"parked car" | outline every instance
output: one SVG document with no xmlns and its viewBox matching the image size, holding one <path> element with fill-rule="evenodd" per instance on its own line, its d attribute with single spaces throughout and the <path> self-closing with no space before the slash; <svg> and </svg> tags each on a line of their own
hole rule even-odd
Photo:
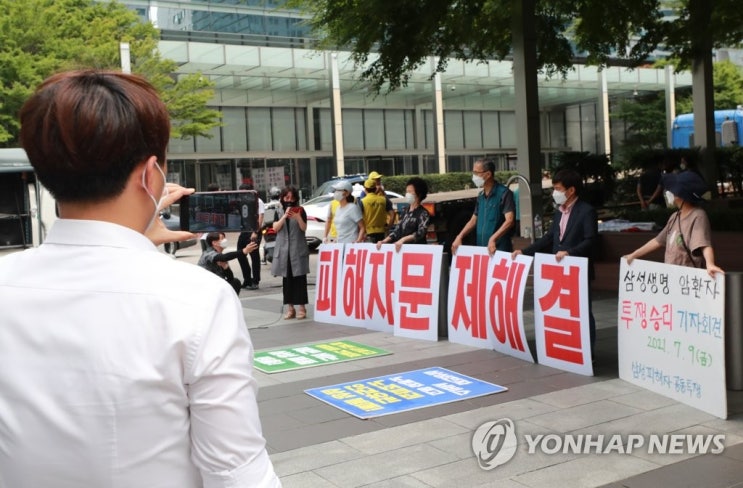
<svg viewBox="0 0 743 488">
<path fill-rule="evenodd" d="M 163 244 L 166 253 L 175 255 L 178 250 L 196 245 L 198 239 L 188 239 L 188 240 Z M 180 217 L 169 212 L 162 212 L 160 217 L 167 229 L 176 231 L 180 230 Z"/>
<path fill-rule="evenodd" d="M 367 174 L 357 174 L 353 175 L 347 175 L 339 177 L 334 177 L 320 185 L 312 194 L 313 199 L 320 196 L 333 194 L 332 186 L 340 181 L 347 180 L 353 185 L 360 185 L 363 189 L 363 184 L 367 178 Z"/>
<path fill-rule="evenodd" d="M 305 234 L 307 244 L 310 251 L 316 250 L 320 245 L 324 237 L 325 223 L 309 215 L 308 216 L 307 227 Z M 272 225 L 273 221 L 273 217 L 271 217 L 271 225 L 264 225 L 263 236 L 264 255 L 267 262 L 272 262 L 274 249 L 275 245 L 276 235 Z M 269 217 L 264 216 L 264 224 Z"/>
</svg>

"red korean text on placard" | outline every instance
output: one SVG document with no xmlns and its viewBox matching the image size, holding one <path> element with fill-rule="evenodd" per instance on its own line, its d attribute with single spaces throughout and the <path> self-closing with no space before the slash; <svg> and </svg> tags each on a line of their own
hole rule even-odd
<svg viewBox="0 0 743 488">
<path fill-rule="evenodd" d="M 350 247 L 345 257 L 343 268 L 343 306 L 344 312 L 347 317 L 353 317 L 360 320 L 364 319 L 365 305 L 364 301 L 365 293 L 364 286 L 366 267 L 366 259 L 369 251 L 365 249 L 358 249 L 354 247 Z"/>
<path fill-rule="evenodd" d="M 489 257 L 482 255 L 475 255 L 471 256 L 455 256 L 455 267 L 459 271 L 456 289 L 455 301 L 452 316 L 452 325 L 456 330 L 461 324 L 475 338 L 486 338 L 487 333 L 486 324 L 486 286 L 488 261 Z"/>
<path fill-rule="evenodd" d="M 578 364 L 583 364 L 580 319 L 579 314 L 580 306 L 579 287 L 580 268 L 576 266 L 565 267 L 545 264 L 542 268 L 542 278 L 551 281 L 552 285 L 547 293 L 539 299 L 539 305 L 544 312 L 545 346 L 545 352 L 548 357 Z M 567 311 L 570 318 L 566 318 L 548 314 L 556 304 L 559 309 Z"/>
<path fill-rule="evenodd" d="M 493 268 L 492 276 L 496 280 L 490 292 L 489 303 L 489 312 L 493 331 L 498 342 L 505 344 L 507 339 L 510 348 L 523 352 L 527 349 L 522 340 L 518 320 L 518 316 L 521 281 L 524 275 L 523 271 L 526 266 L 522 263 L 501 259 Z"/>
<path fill-rule="evenodd" d="M 369 257 L 369 264 L 371 267 L 371 284 L 368 296 L 367 309 L 366 313 L 368 317 L 373 317 L 375 309 L 379 311 L 381 317 L 386 318 L 389 325 L 394 325 L 394 319 L 393 302 L 392 300 L 395 289 L 395 284 L 392 278 L 392 270 L 393 254 L 390 250 L 386 252 L 372 252 Z M 383 273 L 384 279 L 384 291 L 385 299 L 382 298 L 382 294 L 379 285 L 379 272 Z"/>
<path fill-rule="evenodd" d="M 321 250 L 319 253 L 319 270 L 317 282 L 319 286 L 318 287 L 317 311 L 329 311 L 332 316 L 336 315 L 337 270 L 340 262 L 340 254 L 339 249 L 335 248 L 331 250 Z"/>
<path fill-rule="evenodd" d="M 433 301 L 432 279 L 433 255 L 425 253 L 418 253 L 406 251 L 402 256 L 401 282 L 398 298 L 400 309 L 400 328 L 414 330 L 429 330 L 430 324 L 438 318 L 424 313 L 419 310 L 420 306 L 432 305 Z"/>
</svg>

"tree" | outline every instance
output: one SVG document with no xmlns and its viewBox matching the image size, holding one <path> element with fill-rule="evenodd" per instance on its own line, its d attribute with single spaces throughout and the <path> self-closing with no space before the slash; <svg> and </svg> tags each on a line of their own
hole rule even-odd
<svg viewBox="0 0 743 488">
<path fill-rule="evenodd" d="M 162 59 L 157 51 L 157 30 L 149 23 L 142 23 L 135 13 L 118 2 L 99 2 L 90 0 L 0 0 L 0 11 L 4 12 L 0 20 L 0 145 L 15 146 L 19 128 L 18 113 L 21 106 L 39 83 L 52 74 L 63 70 L 89 68 L 102 69 L 120 69 L 119 42 L 129 42 L 131 47 L 132 71 L 144 75 L 157 87 L 168 106 L 173 124 L 172 137 L 187 137 L 195 135 L 208 135 L 207 131 L 219 123 L 219 112 L 206 108 L 206 102 L 213 95 L 212 84 L 199 74 L 184 77 L 176 81 L 170 76 L 175 67 L 174 62 Z"/>
<path fill-rule="evenodd" d="M 713 64 L 713 90 L 714 106 L 715 110 L 728 109 L 732 109 L 743 103 L 743 70 L 731 61 L 728 60 L 719 62 Z M 677 113 L 688 113 L 692 112 L 692 96 L 688 94 L 682 97 L 677 97 L 676 104 L 676 109 Z"/>
</svg>

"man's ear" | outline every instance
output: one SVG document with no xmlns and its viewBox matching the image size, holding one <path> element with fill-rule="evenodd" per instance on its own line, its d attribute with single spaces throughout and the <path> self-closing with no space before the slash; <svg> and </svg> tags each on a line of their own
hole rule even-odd
<svg viewBox="0 0 743 488">
<path fill-rule="evenodd" d="M 153 155 L 143 161 L 142 176 L 142 186 L 153 195 L 159 195 L 161 190 L 159 192 L 158 189 L 162 183 L 162 176 L 160 172 L 160 169 L 165 173 L 165 168 L 156 168 L 158 164 L 157 157 Z"/>
</svg>

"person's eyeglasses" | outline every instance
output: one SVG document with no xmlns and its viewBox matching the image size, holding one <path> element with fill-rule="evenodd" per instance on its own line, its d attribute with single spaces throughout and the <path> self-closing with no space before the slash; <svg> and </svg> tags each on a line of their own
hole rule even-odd
<svg viewBox="0 0 743 488">
<path fill-rule="evenodd" d="M 473 169 L 473 174 L 481 175 L 482 174 L 487 172 L 486 170 L 482 171 L 474 171 Z"/>
</svg>

